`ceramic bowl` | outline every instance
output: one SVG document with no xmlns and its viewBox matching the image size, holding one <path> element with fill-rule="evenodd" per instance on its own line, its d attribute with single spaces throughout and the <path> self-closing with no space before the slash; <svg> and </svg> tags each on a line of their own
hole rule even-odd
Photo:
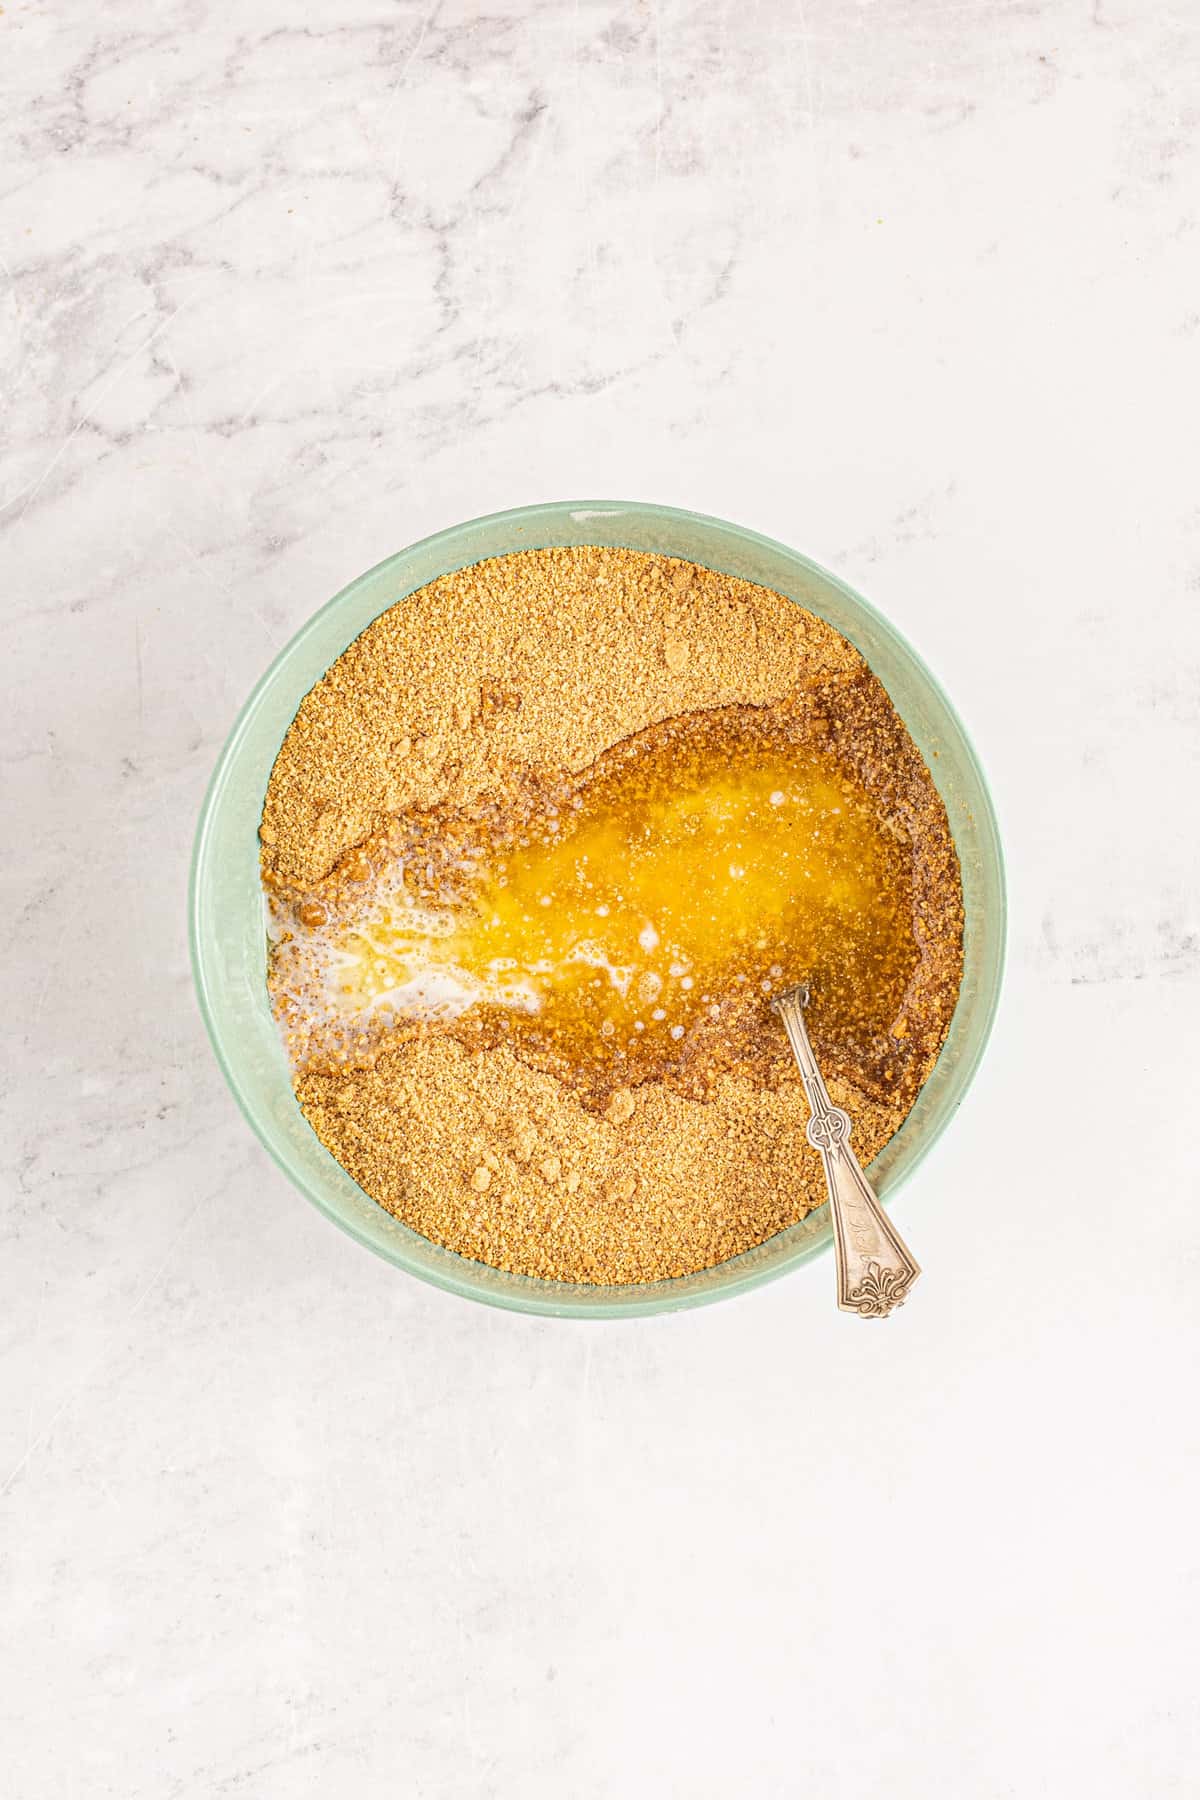
<svg viewBox="0 0 1200 1800">
<path fill-rule="evenodd" d="M 993 808 L 975 753 L 946 694 L 898 632 L 848 586 L 793 549 L 718 519 L 654 505 L 594 502 L 538 505 L 476 519 L 416 543 L 356 579 L 311 618 L 260 679 L 243 708 L 216 765 L 201 813 L 195 845 L 189 900 L 191 948 L 198 999 L 218 1060 L 252 1129 L 297 1189 L 336 1225 L 399 1269 L 462 1296 L 516 1310 L 565 1317 L 614 1318 L 686 1308 L 735 1295 L 786 1273 L 831 1244 L 827 1207 L 752 1250 L 701 1273 L 649 1285 L 614 1287 L 561 1283 L 508 1274 L 450 1252 L 409 1229 L 367 1196 L 319 1143 L 298 1108 L 266 992 L 266 936 L 259 878 L 257 830 L 272 763 L 300 702 L 333 662 L 379 613 L 440 575 L 506 552 L 558 545 L 605 544 L 680 557 L 781 592 L 825 619 L 856 645 L 887 690 L 927 763 L 945 803 L 961 864 L 965 906 L 965 970 L 947 1044 L 904 1125 L 871 1165 L 869 1176 L 885 1203 L 909 1179 L 949 1124 L 971 1083 L 989 1036 L 1001 983 L 1005 938 L 1005 897 L 1002 855 Z"/>
</svg>

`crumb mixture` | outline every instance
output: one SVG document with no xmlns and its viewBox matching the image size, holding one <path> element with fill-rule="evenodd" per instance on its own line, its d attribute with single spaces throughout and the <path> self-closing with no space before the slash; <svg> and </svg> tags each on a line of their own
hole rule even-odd
<svg viewBox="0 0 1200 1800">
<path fill-rule="evenodd" d="M 866 1164 L 902 1124 L 945 1039 L 961 976 L 962 892 L 946 815 L 928 772 L 884 691 L 855 650 L 828 625 L 776 593 L 672 558 L 583 546 L 516 553 L 449 574 L 389 609 L 356 640 L 303 701 L 272 771 L 259 835 L 272 923 L 271 994 L 293 1063 L 298 1101 L 319 1138 L 367 1192 L 414 1229 L 464 1255 L 532 1276 L 606 1283 L 650 1281 L 702 1269 L 763 1241 L 825 1200 L 820 1163 L 806 1145 L 807 1106 L 770 996 L 804 978 L 814 993 L 808 1022 L 832 1098 L 852 1115 L 858 1156 Z"/>
</svg>

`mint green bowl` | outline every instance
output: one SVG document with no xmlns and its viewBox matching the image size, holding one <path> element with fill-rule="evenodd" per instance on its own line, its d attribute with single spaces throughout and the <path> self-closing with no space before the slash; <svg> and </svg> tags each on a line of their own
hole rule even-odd
<svg viewBox="0 0 1200 1800">
<path fill-rule="evenodd" d="M 202 808 L 193 856 L 189 901 L 191 953 L 200 1006 L 220 1065 L 249 1124 L 289 1179 L 328 1219 L 394 1265 L 454 1293 L 513 1310 L 565 1317 L 614 1318 L 686 1308 L 743 1292 L 795 1268 L 832 1242 L 826 1208 L 750 1251 L 702 1273 L 649 1285 L 610 1287 L 552 1282 L 504 1273 L 446 1250 L 406 1227 L 368 1197 L 323 1148 L 298 1109 L 266 994 L 266 941 L 259 879 L 257 831 L 265 789 L 278 748 L 304 695 L 373 619 L 392 604 L 446 572 L 507 552 L 555 545 L 604 544 L 677 556 L 780 591 L 824 618 L 854 643 L 881 679 L 925 758 L 944 799 L 961 863 L 966 915 L 964 980 L 947 1042 L 906 1123 L 870 1166 L 871 1180 L 886 1201 L 913 1173 L 951 1120 L 975 1073 L 990 1031 L 1001 985 L 1006 917 L 1002 854 L 992 805 L 977 759 L 951 704 L 925 666 L 890 624 L 840 581 L 784 545 L 722 521 L 661 506 L 595 502 L 541 505 L 495 514 L 452 528 L 403 550 L 350 584 L 310 619 L 255 686 L 220 756 Z"/>
</svg>

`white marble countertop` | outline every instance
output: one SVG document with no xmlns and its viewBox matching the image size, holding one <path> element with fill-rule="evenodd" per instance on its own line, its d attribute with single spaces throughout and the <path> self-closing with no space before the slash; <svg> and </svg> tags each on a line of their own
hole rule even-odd
<svg viewBox="0 0 1200 1800">
<path fill-rule="evenodd" d="M 1192 0 L 966 0 L 759 0 L 332 0 L 304 27 L 283 0 L 96 7 L 4 0 L 2 193 L 5 1038 L 0 1553 L 4 1791 L 22 1800 L 445 1796 L 897 1799 L 1185 1795 L 1195 1778 L 1200 1218 L 1195 1150 L 1200 955 L 1200 523 L 1196 487 L 1199 16 Z M 251 682 L 307 615 L 355 573 L 430 530 L 509 504 L 590 495 L 662 500 L 720 514 L 791 542 L 848 577 L 911 637 L 957 700 L 995 785 L 1013 885 L 1010 978 L 994 1044 L 968 1103 L 896 1213 L 927 1271 L 909 1307 L 882 1327 L 835 1314 L 828 1259 L 738 1303 L 617 1328 L 505 1317 L 421 1287 L 345 1240 L 289 1189 L 243 1126 L 211 1056 L 189 988 L 183 901 L 192 828 L 211 763 Z"/>
</svg>

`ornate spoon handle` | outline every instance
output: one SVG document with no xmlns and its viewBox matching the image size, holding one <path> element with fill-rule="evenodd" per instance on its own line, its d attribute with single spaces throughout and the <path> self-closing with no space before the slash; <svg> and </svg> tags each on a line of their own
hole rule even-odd
<svg viewBox="0 0 1200 1800">
<path fill-rule="evenodd" d="M 883 1317 L 902 1304 L 921 1270 L 880 1206 L 849 1144 L 851 1120 L 845 1111 L 831 1104 L 802 1018 L 808 1000 L 808 989 L 803 986 L 791 989 L 774 1001 L 794 1053 L 811 1110 L 806 1137 L 822 1158 L 833 1220 L 838 1278 L 838 1307 L 865 1317 Z"/>
</svg>

